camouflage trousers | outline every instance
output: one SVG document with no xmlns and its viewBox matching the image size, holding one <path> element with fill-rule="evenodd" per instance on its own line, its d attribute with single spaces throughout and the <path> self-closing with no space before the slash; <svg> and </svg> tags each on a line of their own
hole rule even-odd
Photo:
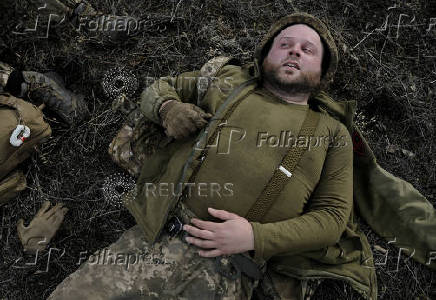
<svg viewBox="0 0 436 300">
<path fill-rule="evenodd" d="M 167 234 L 163 234 L 152 247 L 142 237 L 142 232 L 138 226 L 134 226 L 123 234 L 117 241 L 104 250 L 100 250 L 89 257 L 87 261 L 79 269 L 64 280 L 49 297 L 50 300 L 59 299 L 65 300 L 72 299 L 113 299 L 250 299 L 252 290 L 258 285 L 258 280 L 254 280 L 242 275 L 234 279 L 230 279 L 216 271 L 215 258 L 205 258 L 198 255 L 198 248 L 185 242 L 179 237 L 170 238 Z M 224 267 L 226 258 L 222 257 Z"/>
</svg>

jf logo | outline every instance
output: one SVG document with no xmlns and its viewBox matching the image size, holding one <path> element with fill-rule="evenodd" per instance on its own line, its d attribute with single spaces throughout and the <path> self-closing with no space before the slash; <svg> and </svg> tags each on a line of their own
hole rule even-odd
<svg viewBox="0 0 436 300">
<path fill-rule="evenodd" d="M 50 28 L 55 27 L 65 22 L 66 18 L 65 14 L 61 15 L 50 13 L 48 13 L 47 3 L 44 3 L 44 5 L 38 8 L 38 14 L 34 22 L 33 27 L 29 28 L 24 28 L 22 20 L 15 26 L 15 30 L 12 31 L 13 34 L 20 35 L 26 35 L 31 34 L 36 35 L 39 28 L 43 28 L 46 24 L 45 32 L 42 32 L 42 35 L 37 36 L 37 38 L 43 38 L 47 39 L 49 35 Z M 41 20 L 45 18 L 47 20 Z M 39 17 L 43 16 L 43 18 Z"/>
<path fill-rule="evenodd" d="M 195 150 L 202 151 L 200 150 L 215 148 L 218 154 L 229 154 L 231 149 L 231 144 L 236 143 L 241 141 L 245 138 L 246 134 L 246 130 L 242 128 L 234 126 L 228 125 L 228 120 L 216 119 L 212 118 L 210 121 L 210 124 L 201 135 L 195 146 Z M 207 137 L 208 129 L 213 123 L 211 122 L 218 122 L 216 132 L 217 132 L 216 136 L 213 141 L 208 141 Z"/>
</svg>

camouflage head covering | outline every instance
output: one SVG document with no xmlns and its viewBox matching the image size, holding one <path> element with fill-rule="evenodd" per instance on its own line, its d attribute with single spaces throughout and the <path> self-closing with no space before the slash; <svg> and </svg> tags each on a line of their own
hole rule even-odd
<svg viewBox="0 0 436 300">
<path fill-rule="evenodd" d="M 284 17 L 283 17 L 273 24 L 266 35 L 263 38 L 255 50 L 254 61 L 257 74 L 261 74 L 260 70 L 263 60 L 266 56 L 273 40 L 282 30 L 294 24 L 304 24 L 309 26 L 315 30 L 319 35 L 324 46 L 325 54 L 323 58 L 322 67 L 321 86 L 324 87 L 333 80 L 334 73 L 336 72 L 338 61 L 338 51 L 332 35 L 324 23 L 316 17 L 306 13 L 295 13 Z"/>
</svg>

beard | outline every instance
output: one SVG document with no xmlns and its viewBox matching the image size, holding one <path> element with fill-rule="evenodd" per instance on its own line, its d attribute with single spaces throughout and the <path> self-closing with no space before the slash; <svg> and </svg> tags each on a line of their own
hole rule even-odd
<svg viewBox="0 0 436 300">
<path fill-rule="evenodd" d="M 267 81 L 275 87 L 289 94 L 293 94 L 314 93 L 320 90 L 320 72 L 300 72 L 300 76 L 295 79 L 290 79 L 280 74 L 280 66 L 275 68 L 264 59 L 261 70 L 262 78 Z M 285 72 L 281 74 L 287 74 L 286 70 Z"/>
</svg>

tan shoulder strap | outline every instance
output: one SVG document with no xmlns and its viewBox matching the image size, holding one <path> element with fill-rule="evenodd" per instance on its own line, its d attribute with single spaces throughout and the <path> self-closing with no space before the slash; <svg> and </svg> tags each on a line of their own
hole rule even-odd
<svg viewBox="0 0 436 300">
<path fill-rule="evenodd" d="M 273 175 L 254 204 L 252 205 L 245 218 L 250 221 L 261 221 L 264 216 L 268 211 L 287 183 L 290 179 L 295 168 L 303 154 L 307 149 L 307 147 L 292 147 L 283 158 L 279 167 L 274 171 Z M 311 109 L 309 109 L 304 120 L 298 136 L 304 136 L 309 137 L 313 135 L 318 124 L 320 115 Z"/>
</svg>

